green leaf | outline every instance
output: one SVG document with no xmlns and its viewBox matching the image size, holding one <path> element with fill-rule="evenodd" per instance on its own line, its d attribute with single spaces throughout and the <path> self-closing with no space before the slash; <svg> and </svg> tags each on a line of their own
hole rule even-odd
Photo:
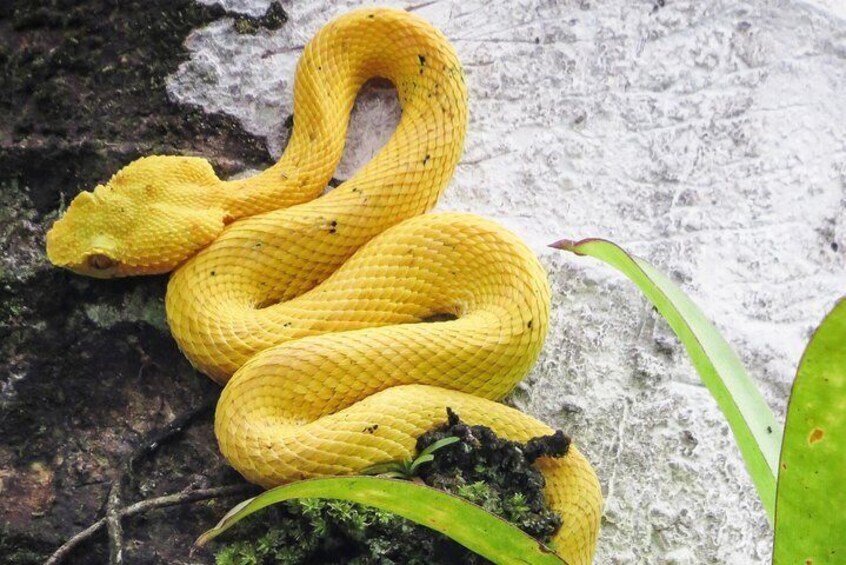
<svg viewBox="0 0 846 565">
<path fill-rule="evenodd" d="M 442 448 L 460 441 L 460 438 L 453 436 L 449 436 L 441 439 L 431 444 L 422 451 L 420 453 L 418 460 L 424 456 L 430 455 Z"/>
<path fill-rule="evenodd" d="M 405 463 L 401 461 L 388 461 L 390 462 L 378 463 L 365 468 L 360 472 L 365 475 L 381 475 L 398 473 L 402 475 L 404 473 Z"/>
<path fill-rule="evenodd" d="M 598 258 L 618 269 L 634 282 L 664 317 L 684 345 L 702 380 L 716 400 L 731 428 L 769 519 L 773 523 L 775 503 L 777 468 L 782 431 L 769 407 L 748 375 L 737 355 L 696 305 L 669 279 L 646 262 L 629 254 L 614 243 L 599 239 L 589 239 L 577 242 L 562 240 L 551 245 L 552 247 Z"/>
<path fill-rule="evenodd" d="M 841 299 L 817 329 L 805 351 L 794 382 L 788 408 L 778 483 L 775 529 L 774 564 L 820 564 L 846 562 L 846 451 L 846 299 Z"/>
<path fill-rule="evenodd" d="M 418 467 L 423 464 L 434 460 L 433 453 L 438 450 L 461 440 L 454 436 L 449 436 L 435 442 L 425 448 L 415 460 L 392 461 L 374 464 L 362 470 L 361 473 L 365 475 L 377 475 L 392 478 L 409 478 L 414 476 Z"/>
<path fill-rule="evenodd" d="M 363 504 L 394 513 L 444 534 L 482 556 L 497 563 L 522 563 L 542 565 L 561 564 L 565 562 L 550 549 L 511 524 L 465 500 L 444 492 L 410 482 L 372 477 L 340 477 L 301 481 L 275 488 L 236 506 L 212 529 L 204 533 L 196 542 L 200 546 L 220 534 L 245 517 L 267 506 L 290 499 L 307 498 L 340 499 Z"/>
<path fill-rule="evenodd" d="M 410 466 L 409 471 L 409 476 L 414 476 L 417 469 L 422 464 L 430 462 L 434 460 L 434 455 L 430 454 L 425 454 L 418 456 Z"/>
</svg>

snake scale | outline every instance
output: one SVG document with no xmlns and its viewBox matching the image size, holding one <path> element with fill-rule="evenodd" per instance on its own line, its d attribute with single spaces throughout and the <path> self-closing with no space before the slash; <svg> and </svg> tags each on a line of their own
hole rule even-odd
<svg viewBox="0 0 846 565">
<path fill-rule="evenodd" d="M 461 64 L 447 39 L 423 19 L 400 10 L 374 9 L 351 12 L 330 22 L 307 44 L 297 68 L 294 97 L 295 124 L 286 152 L 275 165 L 245 180 L 220 181 L 207 161 L 199 157 L 151 156 L 129 164 L 93 192 L 80 193 L 47 235 L 47 253 L 53 264 L 99 278 L 172 272 L 166 295 L 167 322 L 182 351 L 198 369 L 225 386 L 216 409 L 215 430 L 224 457 L 248 480 L 268 488 L 302 478 L 354 473 L 376 463 L 413 456 L 417 436 L 444 422 L 447 406 L 469 423 L 489 426 L 500 436 L 519 441 L 553 432 L 547 425 L 498 402 L 526 375 L 538 357 L 548 329 L 550 297 L 546 274 L 533 253 L 514 235 L 489 220 L 463 213 L 430 213 L 460 159 L 468 120 L 467 91 Z M 563 526 L 553 541 L 561 556 L 574 565 L 592 561 L 602 500 L 593 468 L 574 446 L 564 458 L 537 461 L 546 479 L 545 493 L 551 507 L 563 515 Z M 341 157 L 351 108 L 363 83 L 376 76 L 390 80 L 397 90 L 403 113 L 394 135 L 373 159 L 342 185 L 321 196 Z"/>
</svg>

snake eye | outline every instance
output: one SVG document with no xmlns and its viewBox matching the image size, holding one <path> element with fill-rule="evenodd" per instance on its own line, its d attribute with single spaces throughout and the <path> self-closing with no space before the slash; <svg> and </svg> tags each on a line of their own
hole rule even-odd
<svg viewBox="0 0 846 565">
<path fill-rule="evenodd" d="M 87 262 L 90 267 L 96 270 L 105 270 L 110 268 L 115 265 L 115 261 L 106 255 L 102 254 L 94 254 L 87 257 Z"/>
</svg>

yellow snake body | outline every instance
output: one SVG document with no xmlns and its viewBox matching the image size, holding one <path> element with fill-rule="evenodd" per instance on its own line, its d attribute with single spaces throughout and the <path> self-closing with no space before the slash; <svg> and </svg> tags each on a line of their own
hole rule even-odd
<svg viewBox="0 0 846 565">
<path fill-rule="evenodd" d="M 304 478 L 355 473 L 372 464 L 414 456 L 416 437 L 444 422 L 448 406 L 469 423 L 489 426 L 500 435 L 520 442 L 552 431 L 547 425 L 495 401 L 506 395 L 536 362 L 548 328 L 550 295 L 545 273 L 535 256 L 517 237 L 491 221 L 461 213 L 429 214 L 459 161 L 467 123 L 467 94 L 460 63 L 445 37 L 423 20 L 400 10 L 361 10 L 340 17 L 323 28 L 306 47 L 298 67 L 294 93 L 294 132 L 284 155 L 277 164 L 248 180 L 219 181 L 207 162 L 199 158 L 149 157 L 130 164 L 103 186 L 78 196 L 48 235 L 48 255 L 55 264 L 93 276 L 108 277 L 173 271 L 165 300 L 169 325 L 180 347 L 196 367 L 225 386 L 216 411 L 215 430 L 223 454 L 248 480 L 269 487 Z M 563 459 L 540 458 L 549 504 L 563 515 L 564 525 L 553 540 L 559 553 L 571 564 L 591 561 L 598 530 L 601 498 L 594 470 L 574 446 Z M 350 110 L 363 83 L 373 77 L 387 78 L 397 87 L 403 118 L 387 145 L 352 178 L 318 199 L 341 158 Z"/>
</svg>

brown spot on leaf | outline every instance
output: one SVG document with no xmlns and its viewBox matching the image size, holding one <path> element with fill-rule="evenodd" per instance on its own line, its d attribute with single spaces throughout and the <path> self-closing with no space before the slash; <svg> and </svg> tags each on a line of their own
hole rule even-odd
<svg viewBox="0 0 846 565">
<path fill-rule="evenodd" d="M 824 431 L 819 428 L 815 428 L 811 433 L 808 440 L 809 444 L 812 445 L 822 440 L 824 436 Z"/>
</svg>

